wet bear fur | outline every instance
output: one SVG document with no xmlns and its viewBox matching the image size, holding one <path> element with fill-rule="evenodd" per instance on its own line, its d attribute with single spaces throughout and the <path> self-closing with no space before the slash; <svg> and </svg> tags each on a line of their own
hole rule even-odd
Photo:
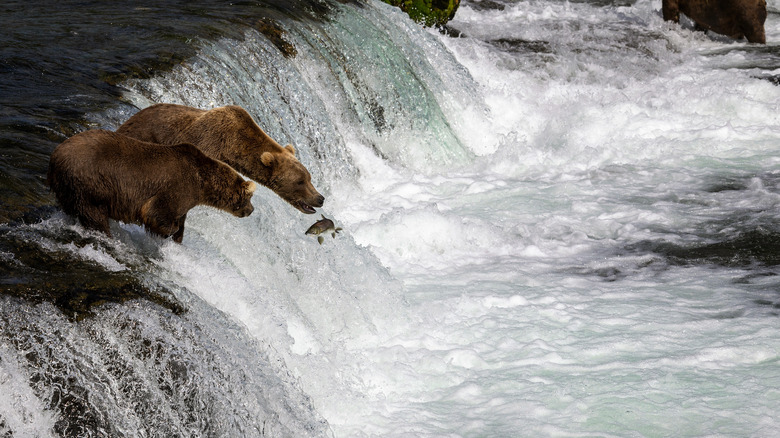
<svg viewBox="0 0 780 438">
<path fill-rule="evenodd" d="M 303 213 L 310 214 L 323 205 L 324 197 L 312 186 L 310 173 L 296 158 L 294 148 L 290 145 L 283 147 L 267 135 L 255 122 L 246 110 L 238 106 L 227 106 L 206 110 L 175 104 L 156 104 L 139 111 L 118 128 L 116 132 L 145 141 L 163 144 L 192 143 L 208 156 L 223 161 L 247 177 L 267 187 Z"/>
<path fill-rule="evenodd" d="M 767 16 L 766 0 L 663 0 L 662 5 L 663 19 L 670 21 L 679 22 L 679 12 L 683 13 L 696 23 L 697 29 L 708 30 L 737 39 L 744 37 L 750 42 L 765 44 L 766 40 L 764 24 Z"/>
<path fill-rule="evenodd" d="M 255 186 L 254 182 L 245 180 L 233 169 L 224 163 L 208 157 L 190 143 L 164 146 L 145 142 L 106 130 L 90 130 L 75 135 L 56 147 L 50 158 L 47 180 L 59 203 L 67 214 L 77 217 L 83 226 L 101 231 L 110 236 L 109 219 L 143 225 L 152 233 L 164 237 L 173 236 L 174 242 L 181 243 L 187 211 L 198 205 L 206 205 L 220 209 L 239 217 L 246 217 L 253 212 L 251 199 Z"/>
</svg>

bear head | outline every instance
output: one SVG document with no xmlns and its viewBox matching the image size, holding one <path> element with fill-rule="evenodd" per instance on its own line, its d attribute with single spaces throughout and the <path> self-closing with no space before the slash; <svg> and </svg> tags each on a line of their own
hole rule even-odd
<svg viewBox="0 0 780 438">
<path fill-rule="evenodd" d="M 227 210 L 235 216 L 241 218 L 249 216 L 253 212 L 254 208 L 251 202 L 252 197 L 256 188 L 255 182 L 251 181 L 245 181 L 239 177 L 234 187 L 234 192 L 229 202 Z"/>
<path fill-rule="evenodd" d="M 322 207 L 325 198 L 314 188 L 311 182 L 311 176 L 307 169 L 298 160 L 295 156 L 295 150 L 292 145 L 287 145 L 278 152 L 263 152 L 260 158 L 263 165 L 270 169 L 270 176 L 267 180 L 265 185 L 290 204 L 302 212 L 308 214 L 315 214 L 315 207 Z"/>
</svg>

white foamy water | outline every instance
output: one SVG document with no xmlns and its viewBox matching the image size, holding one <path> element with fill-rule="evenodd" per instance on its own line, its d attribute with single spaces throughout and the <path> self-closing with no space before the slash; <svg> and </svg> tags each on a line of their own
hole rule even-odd
<svg viewBox="0 0 780 438">
<path fill-rule="evenodd" d="M 266 189 L 257 189 L 254 215 L 240 220 L 212 209 L 198 208 L 190 213 L 182 246 L 118 233 L 123 245 L 155 246 L 147 273 L 184 288 L 240 325 L 264 350 L 263 365 L 292 376 L 336 437 L 740 436 L 767 437 L 777 434 L 780 391 L 777 269 L 760 246 L 777 242 L 780 199 L 780 89 L 762 77 L 780 74 L 764 65 L 779 65 L 780 19 L 771 13 L 767 22 L 769 50 L 702 34 L 662 21 L 659 1 L 639 1 L 628 7 L 550 1 L 506 2 L 502 11 L 464 1 L 451 25 L 464 33 L 455 39 L 408 23 L 398 11 L 375 1 L 363 7 L 343 6 L 330 23 L 284 23 L 299 55 L 287 60 L 258 34 L 249 32 L 245 41 L 205 43 L 198 58 L 154 79 L 128 83 L 127 99 L 141 107 L 158 100 L 207 107 L 240 103 L 280 143 L 293 143 L 327 200 L 322 212 L 345 230 L 320 245 L 303 231 L 320 216 L 303 216 Z M 62 249 L 118 271 L 129 263 L 96 247 Z M 116 126 L 128 113 L 104 115 L 103 124 Z"/>
</svg>

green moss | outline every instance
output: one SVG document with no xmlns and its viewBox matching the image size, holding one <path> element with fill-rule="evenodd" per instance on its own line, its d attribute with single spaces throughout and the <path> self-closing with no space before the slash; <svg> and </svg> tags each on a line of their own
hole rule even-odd
<svg viewBox="0 0 780 438">
<path fill-rule="evenodd" d="M 382 0 L 391 5 L 399 7 L 410 16 L 413 20 L 426 26 L 430 26 L 443 27 L 447 22 L 453 18 L 461 0 Z"/>
</svg>

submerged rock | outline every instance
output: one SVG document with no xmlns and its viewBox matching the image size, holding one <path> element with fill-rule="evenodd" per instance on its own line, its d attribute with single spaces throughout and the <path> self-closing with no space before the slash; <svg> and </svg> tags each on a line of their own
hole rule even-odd
<svg viewBox="0 0 780 438">
<path fill-rule="evenodd" d="M 10 296 L 20 298 L 32 303 L 51 302 L 66 316 L 76 321 L 93 316 L 96 308 L 105 303 L 122 303 L 132 300 L 147 300 L 168 309 L 175 314 L 181 314 L 187 310 L 174 298 L 173 293 L 161 285 L 149 285 L 128 270 L 115 272 L 106 269 L 95 263 L 75 258 L 69 253 L 46 248 L 35 243 L 32 234 L 0 228 L 0 296 Z M 83 238 L 70 231 L 63 239 L 70 238 L 76 246 L 85 247 L 90 246 L 89 238 Z"/>
<path fill-rule="evenodd" d="M 450 20 L 453 19 L 460 2 L 460 0 L 383 0 L 384 2 L 401 8 L 405 12 L 414 20 L 427 26 L 433 26 L 441 28 Z"/>
<path fill-rule="evenodd" d="M 287 31 L 282 28 L 277 21 L 268 18 L 264 18 L 255 22 L 255 28 L 267 38 L 282 54 L 286 58 L 294 58 L 297 54 L 297 50 L 293 44 L 287 40 Z"/>
</svg>

